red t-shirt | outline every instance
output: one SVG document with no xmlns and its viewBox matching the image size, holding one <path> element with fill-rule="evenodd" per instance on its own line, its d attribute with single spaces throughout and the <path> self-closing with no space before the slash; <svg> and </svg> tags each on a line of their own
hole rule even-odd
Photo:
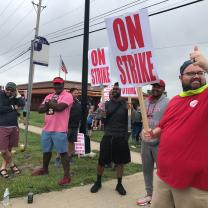
<svg viewBox="0 0 208 208">
<path fill-rule="evenodd" d="M 185 97 L 175 96 L 169 103 L 164 115 L 159 124 L 159 126 L 162 130 L 160 138 L 160 144 L 158 154 L 158 169 L 157 173 L 160 178 L 172 187 L 178 189 L 182 189 L 188 187 L 192 187 L 204 190 L 208 190 L 208 87 L 202 93 L 195 95 Z"/>
</svg>

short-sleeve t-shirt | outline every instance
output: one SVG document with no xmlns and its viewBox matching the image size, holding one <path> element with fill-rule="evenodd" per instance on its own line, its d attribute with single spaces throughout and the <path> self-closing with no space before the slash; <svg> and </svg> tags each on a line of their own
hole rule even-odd
<svg viewBox="0 0 208 208">
<path fill-rule="evenodd" d="M 44 131 L 53 132 L 67 132 L 68 130 L 68 122 L 69 120 L 71 107 L 73 102 L 73 98 L 71 94 L 65 91 L 61 92 L 58 96 L 56 96 L 57 103 L 64 103 L 68 105 L 68 107 L 64 109 L 64 110 L 60 112 L 56 112 L 56 111 L 51 115 L 45 114 L 44 125 L 43 129 Z M 52 93 L 45 97 L 45 98 L 42 104 L 43 104 L 52 98 L 55 94 L 56 93 Z"/>
</svg>

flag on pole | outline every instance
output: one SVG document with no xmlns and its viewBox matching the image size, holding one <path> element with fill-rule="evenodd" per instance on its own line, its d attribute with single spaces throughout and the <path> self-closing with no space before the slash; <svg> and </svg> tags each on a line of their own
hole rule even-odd
<svg viewBox="0 0 208 208">
<path fill-rule="evenodd" d="M 61 65 L 60 63 L 60 68 L 66 75 L 68 73 L 67 69 L 65 65 L 61 56 L 60 57 L 60 61 Z"/>
</svg>

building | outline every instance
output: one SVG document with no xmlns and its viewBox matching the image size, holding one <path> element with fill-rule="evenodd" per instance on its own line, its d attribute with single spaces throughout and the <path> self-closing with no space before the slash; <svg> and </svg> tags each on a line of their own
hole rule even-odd
<svg viewBox="0 0 208 208">
<path fill-rule="evenodd" d="M 35 111 L 36 110 L 37 110 L 40 105 L 47 94 L 55 92 L 54 91 L 53 85 L 52 81 L 47 81 L 45 82 L 39 82 L 33 83 L 32 95 L 31 106 L 31 110 Z M 97 106 L 98 102 L 99 103 L 101 95 L 101 89 L 98 87 L 91 87 L 90 83 L 89 85 L 88 83 L 88 102 L 93 105 Z M 78 89 L 80 98 L 81 98 L 81 84 L 80 82 L 70 81 L 65 81 L 65 88 L 66 90 L 70 90 L 72 88 L 76 88 Z M 17 88 L 21 95 L 26 96 L 28 87 L 28 84 L 23 84 L 21 85 L 17 85 Z"/>
</svg>

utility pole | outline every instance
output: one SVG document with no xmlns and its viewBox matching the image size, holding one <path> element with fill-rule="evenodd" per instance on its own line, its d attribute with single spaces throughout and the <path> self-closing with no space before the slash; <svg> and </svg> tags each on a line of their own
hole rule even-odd
<svg viewBox="0 0 208 208">
<path fill-rule="evenodd" d="M 25 144 L 24 148 L 26 149 L 26 148 L 28 144 L 28 127 L 29 123 L 30 109 L 31 105 L 32 91 L 33 82 L 34 72 L 35 65 L 33 63 L 33 59 L 34 45 L 34 41 L 38 35 L 39 33 L 39 28 L 40 18 L 41 8 L 42 0 L 39 0 L 39 4 L 36 4 L 33 2 L 32 1 L 33 5 L 37 6 L 37 15 L 35 31 L 35 35 L 34 40 L 31 40 L 31 48 L 30 59 L 29 76 L 28 84 L 27 101 L 27 112 L 26 116 L 25 133 Z"/>
<path fill-rule="evenodd" d="M 83 50 L 83 54 L 82 73 L 82 93 L 81 100 L 82 114 L 81 123 L 80 132 L 86 134 L 86 128 L 87 110 L 87 101 L 88 83 L 88 58 L 89 40 L 89 25 L 90 7 L 90 0 L 85 0 L 85 12 L 84 27 L 84 31 Z"/>
</svg>

